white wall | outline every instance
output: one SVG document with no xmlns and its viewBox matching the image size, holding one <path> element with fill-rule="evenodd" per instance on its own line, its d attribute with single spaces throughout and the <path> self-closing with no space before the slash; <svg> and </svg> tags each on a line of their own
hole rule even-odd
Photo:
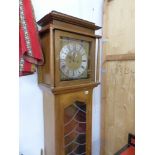
<svg viewBox="0 0 155 155">
<path fill-rule="evenodd" d="M 43 148 L 43 118 L 42 97 L 42 93 L 37 84 L 37 74 L 33 74 L 33 75 L 21 77 L 19 81 L 20 91 L 20 137 L 19 143 L 20 143 L 19 149 L 21 153 L 22 153 L 25 155 L 40 155 L 40 149 Z"/>
<path fill-rule="evenodd" d="M 24 77 L 20 77 L 20 152 L 26 155 L 40 155 L 40 149 L 43 148 L 43 118 L 42 97 L 42 93 L 40 89 L 37 84 L 37 74 L 33 74 L 35 75 L 31 75 Z M 48 13 L 53 10 L 59 11 L 74 16 L 96 23 L 96 25 L 102 26 L 102 6 L 103 0 L 32 0 L 32 2 L 34 9 L 37 22 L 41 18 Z M 94 101 L 93 110 L 93 141 L 92 139 L 93 146 L 92 155 L 99 155 L 100 139 L 99 131 L 100 125 L 100 118 L 99 120 L 100 112 L 100 87 L 95 88 L 93 100 Z M 101 34 L 101 31 L 98 31 L 97 34 Z"/>
</svg>

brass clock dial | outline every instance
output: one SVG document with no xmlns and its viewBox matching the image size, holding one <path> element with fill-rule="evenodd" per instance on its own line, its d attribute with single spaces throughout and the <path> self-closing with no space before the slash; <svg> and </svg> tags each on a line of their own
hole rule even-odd
<svg viewBox="0 0 155 155">
<path fill-rule="evenodd" d="M 87 78 L 88 59 L 88 52 L 89 46 L 88 42 L 84 42 L 77 40 L 73 40 L 69 39 L 68 41 L 66 40 L 62 40 L 64 41 L 64 45 L 61 49 L 60 54 L 60 68 L 62 75 L 63 73 L 62 78 L 66 80 L 68 79 L 72 79 Z"/>
</svg>

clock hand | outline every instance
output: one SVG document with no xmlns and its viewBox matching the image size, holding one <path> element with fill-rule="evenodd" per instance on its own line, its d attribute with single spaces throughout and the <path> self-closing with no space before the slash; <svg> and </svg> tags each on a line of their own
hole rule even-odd
<svg viewBox="0 0 155 155">
<path fill-rule="evenodd" d="M 73 62 L 75 62 L 75 53 L 73 53 Z"/>
</svg>

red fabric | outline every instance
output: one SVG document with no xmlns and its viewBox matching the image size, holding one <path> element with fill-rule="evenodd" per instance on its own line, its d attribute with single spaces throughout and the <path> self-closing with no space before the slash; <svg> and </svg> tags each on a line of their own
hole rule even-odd
<svg viewBox="0 0 155 155">
<path fill-rule="evenodd" d="M 135 147 L 131 146 L 128 148 L 119 155 L 135 155 Z"/>
<path fill-rule="evenodd" d="M 43 61 L 43 56 L 39 38 L 36 22 L 34 16 L 32 5 L 30 0 L 20 0 L 19 7 L 20 7 L 19 11 L 20 15 L 19 34 L 19 57 L 20 63 L 19 61 L 20 66 L 19 73 L 20 76 L 24 75 L 31 74 L 36 71 L 35 66 L 36 65 L 42 65 L 44 60 Z"/>
</svg>

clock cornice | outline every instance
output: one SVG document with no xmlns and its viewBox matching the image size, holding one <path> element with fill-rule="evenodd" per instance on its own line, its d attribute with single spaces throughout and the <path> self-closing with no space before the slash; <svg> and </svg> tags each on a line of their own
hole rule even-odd
<svg viewBox="0 0 155 155">
<path fill-rule="evenodd" d="M 37 24 L 43 27 L 49 24 L 52 24 L 54 19 L 55 20 L 56 20 L 71 24 L 86 28 L 94 30 L 98 30 L 102 28 L 101 27 L 96 25 L 92 22 L 75 17 L 68 15 L 66 15 L 66 14 L 55 11 L 51 11 L 50 13 L 46 15 L 41 19 L 37 22 Z"/>
</svg>

